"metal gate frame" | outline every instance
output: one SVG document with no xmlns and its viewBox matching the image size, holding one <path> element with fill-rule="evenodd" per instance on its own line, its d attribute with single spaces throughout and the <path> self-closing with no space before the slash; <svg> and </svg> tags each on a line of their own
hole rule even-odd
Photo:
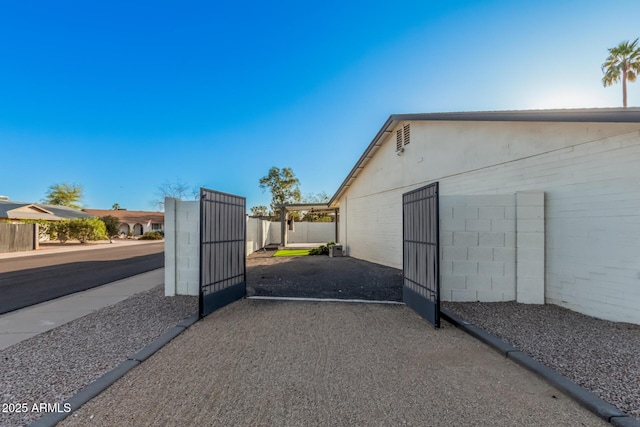
<svg viewBox="0 0 640 427">
<path fill-rule="evenodd" d="M 437 328 L 440 328 L 440 271 L 439 266 L 440 256 L 439 233 L 439 183 L 436 182 L 403 194 L 403 299 L 405 303 Z"/>
<path fill-rule="evenodd" d="M 246 288 L 246 199 L 243 197 L 207 189 L 200 188 L 200 249 L 199 272 L 199 314 L 201 318 L 220 308 L 245 296 Z"/>
</svg>

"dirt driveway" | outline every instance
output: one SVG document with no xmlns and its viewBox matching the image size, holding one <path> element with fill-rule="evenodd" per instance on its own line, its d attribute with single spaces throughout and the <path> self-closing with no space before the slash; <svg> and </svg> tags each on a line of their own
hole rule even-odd
<svg viewBox="0 0 640 427">
<path fill-rule="evenodd" d="M 387 426 L 516 425 L 520 426 L 563 425 L 601 426 L 605 423 L 539 378 L 446 322 L 438 331 L 405 305 L 383 304 L 242 299 L 222 308 L 198 322 L 62 422 L 60 426 L 158 426 Z M 249 293 L 265 295 L 396 300 L 401 299 L 401 271 L 349 258 L 318 257 L 288 258 L 253 257 L 247 261 Z"/>
<path fill-rule="evenodd" d="M 309 256 L 295 257 L 273 257 L 273 251 L 253 253 L 247 260 L 247 296 L 254 296 L 354 299 L 385 301 L 402 301 L 402 271 L 400 270 L 348 257 Z"/>
<path fill-rule="evenodd" d="M 243 299 L 221 309 L 198 322 L 60 424 L 64 426 L 353 426 L 476 426 L 480 425 L 539 426 L 573 425 L 602 426 L 606 424 L 540 379 L 446 322 L 438 331 L 405 306 L 355 303 L 270 301 Z"/>
</svg>

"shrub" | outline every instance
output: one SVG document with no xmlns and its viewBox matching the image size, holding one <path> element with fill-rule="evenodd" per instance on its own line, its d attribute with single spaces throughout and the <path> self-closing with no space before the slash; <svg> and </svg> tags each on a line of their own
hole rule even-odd
<svg viewBox="0 0 640 427">
<path fill-rule="evenodd" d="M 78 218 L 70 221 L 69 224 L 70 231 L 69 233 L 70 237 L 78 240 L 82 243 L 92 240 L 98 240 L 107 239 L 106 228 L 105 223 L 99 218 Z"/>
<path fill-rule="evenodd" d="M 61 220 L 59 221 L 51 222 L 48 228 L 49 236 L 51 240 L 58 240 L 64 244 L 71 236 L 71 220 Z"/>
<path fill-rule="evenodd" d="M 319 246 L 320 247 L 310 250 L 309 255 L 329 255 L 329 246 L 334 245 L 335 245 L 335 242 L 329 242 L 325 245 Z"/>
<path fill-rule="evenodd" d="M 144 233 L 144 235 L 140 237 L 140 240 L 159 240 L 163 239 L 163 235 L 159 232 L 158 231 L 154 231 L 152 232 L 148 232 Z"/>
</svg>

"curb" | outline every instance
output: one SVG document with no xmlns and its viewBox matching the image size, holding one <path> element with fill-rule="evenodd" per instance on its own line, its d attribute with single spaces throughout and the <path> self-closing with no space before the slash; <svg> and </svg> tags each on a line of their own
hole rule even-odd
<svg viewBox="0 0 640 427">
<path fill-rule="evenodd" d="M 108 372 L 85 387 L 73 396 L 63 402 L 60 407 L 64 407 L 67 403 L 71 409 L 69 412 L 54 412 L 47 414 L 30 424 L 29 427 L 52 427 L 66 418 L 90 400 L 101 393 L 132 369 L 148 358 L 173 339 L 199 320 L 199 316 L 194 314 L 179 323 L 162 334 L 155 340 Z"/>
<path fill-rule="evenodd" d="M 441 308 L 441 314 L 444 319 L 493 348 L 508 358 L 543 378 L 556 388 L 569 396 L 581 405 L 602 419 L 616 426 L 627 427 L 640 427 L 640 422 L 621 411 L 613 405 L 605 401 L 599 397 L 543 364 L 480 328 L 464 320 L 448 310 Z"/>
</svg>

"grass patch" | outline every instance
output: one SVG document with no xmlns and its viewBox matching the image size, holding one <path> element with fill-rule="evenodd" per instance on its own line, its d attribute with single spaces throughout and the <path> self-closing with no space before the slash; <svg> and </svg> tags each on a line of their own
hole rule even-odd
<svg viewBox="0 0 640 427">
<path fill-rule="evenodd" d="M 286 250 L 279 250 L 275 252 L 274 257 L 280 257 L 299 256 L 308 256 L 310 251 L 311 250 L 301 249 L 292 249 Z"/>
</svg>

